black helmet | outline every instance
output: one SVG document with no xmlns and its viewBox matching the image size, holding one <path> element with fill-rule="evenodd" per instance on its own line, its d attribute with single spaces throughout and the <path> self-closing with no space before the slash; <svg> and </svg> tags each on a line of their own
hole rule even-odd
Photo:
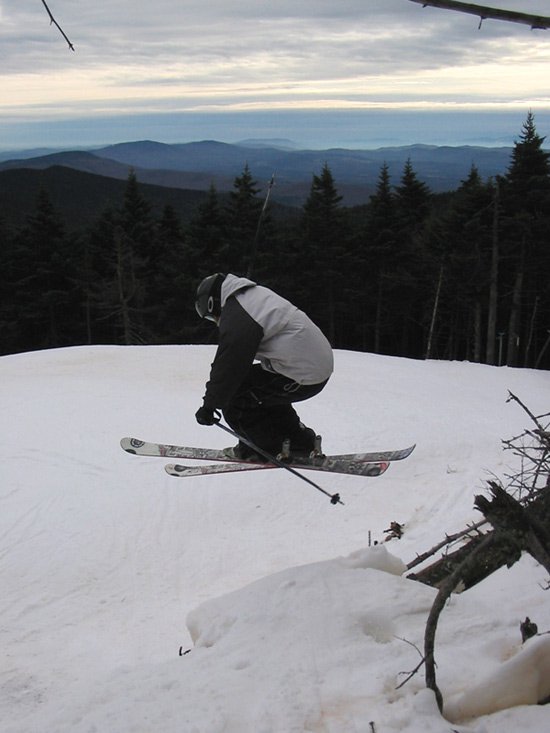
<svg viewBox="0 0 550 733">
<path fill-rule="evenodd" d="M 221 312 L 221 286 L 225 278 L 225 274 L 217 273 L 203 279 L 197 289 L 195 304 L 195 308 L 199 316 L 215 322 L 219 319 Z"/>
</svg>

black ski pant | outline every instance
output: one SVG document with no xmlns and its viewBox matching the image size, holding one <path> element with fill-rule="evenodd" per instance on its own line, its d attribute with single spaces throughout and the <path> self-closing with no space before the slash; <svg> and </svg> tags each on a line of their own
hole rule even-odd
<svg viewBox="0 0 550 733">
<path fill-rule="evenodd" d="M 264 370 L 259 364 L 254 364 L 239 389 L 223 412 L 224 417 L 229 426 L 240 436 L 244 437 L 270 454 L 275 455 L 281 451 L 283 441 L 289 438 L 291 442 L 291 450 L 302 451 L 309 451 L 313 449 L 313 431 L 304 429 L 299 417 L 292 404 L 312 397 L 320 392 L 329 380 L 313 385 L 301 385 L 282 375 Z M 245 454 L 249 450 L 240 444 Z"/>
</svg>

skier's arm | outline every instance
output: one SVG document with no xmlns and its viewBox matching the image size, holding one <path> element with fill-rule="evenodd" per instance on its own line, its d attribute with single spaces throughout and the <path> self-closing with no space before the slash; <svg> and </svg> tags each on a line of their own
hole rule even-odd
<svg viewBox="0 0 550 733">
<path fill-rule="evenodd" d="M 244 309 L 235 297 L 230 297 L 223 308 L 219 326 L 219 344 L 216 355 L 211 367 L 210 378 L 206 385 L 206 392 L 204 398 L 204 406 L 210 409 L 223 408 L 229 403 L 247 375 L 256 355 L 258 348 L 263 336 L 263 329 Z"/>
</svg>

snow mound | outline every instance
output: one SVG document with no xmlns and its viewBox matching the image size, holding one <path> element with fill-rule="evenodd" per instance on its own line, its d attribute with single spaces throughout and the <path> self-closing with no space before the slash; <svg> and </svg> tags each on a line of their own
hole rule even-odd
<svg viewBox="0 0 550 733">
<path fill-rule="evenodd" d="M 262 579 L 224 597 L 204 603 L 188 615 L 187 624 L 195 646 L 185 658 L 190 677 L 201 682 L 193 688 L 193 700 L 202 710 L 210 704 L 223 719 L 224 729 L 247 733 L 286 733 L 364 730 L 366 721 L 377 721 L 380 730 L 418 731 L 419 717 L 433 718 L 433 699 L 421 691 L 421 678 L 413 686 L 413 694 L 396 690 L 401 678 L 395 662 L 406 648 L 412 669 L 415 665 L 415 650 L 403 640 L 413 632 L 415 640 L 421 639 L 423 621 L 434 597 L 434 590 L 400 577 L 404 564 L 383 546 L 358 550 L 349 556 L 289 569 Z M 427 723 L 423 730 L 447 731 L 444 721 Z"/>
<path fill-rule="evenodd" d="M 446 704 L 444 710 L 445 717 L 453 722 L 478 717 L 520 705 L 534 705 L 548 700 L 550 696 L 550 637 L 531 638 L 513 658 L 475 682 L 473 686 Z"/>
</svg>

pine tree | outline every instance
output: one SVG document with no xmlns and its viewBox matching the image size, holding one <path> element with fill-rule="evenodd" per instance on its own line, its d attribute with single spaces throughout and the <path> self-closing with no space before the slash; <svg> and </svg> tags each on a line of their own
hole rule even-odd
<svg viewBox="0 0 550 733">
<path fill-rule="evenodd" d="M 119 215 L 119 224 L 136 255 L 148 264 L 156 253 L 155 249 L 156 241 L 155 223 L 151 211 L 151 205 L 141 193 L 135 172 L 131 170 L 128 176 L 122 205 Z"/>
<path fill-rule="evenodd" d="M 550 154 L 542 149 L 545 138 L 538 135 L 533 114 L 529 111 L 519 139 L 515 144 L 510 167 L 502 183 L 502 201 L 503 211 L 502 232 L 505 269 L 503 275 L 507 297 L 503 304 L 507 309 L 507 341 L 506 362 L 509 366 L 526 365 L 535 360 L 537 352 L 544 342 L 544 324 L 550 316 L 550 300 L 548 289 L 550 278 L 550 258 L 548 244 L 550 233 Z"/>
<path fill-rule="evenodd" d="M 396 187 L 395 194 L 398 218 L 402 228 L 406 228 L 415 230 L 425 219 L 430 211 L 430 197 L 431 193 L 427 185 L 418 179 L 417 175 L 413 168 L 410 158 L 405 163 L 401 179 L 400 185 Z"/>
<path fill-rule="evenodd" d="M 227 241 L 228 247 L 225 254 L 226 270 L 238 273 L 246 272 L 249 258 L 251 254 L 258 221 L 263 203 L 257 196 L 259 190 L 247 164 L 246 164 L 242 174 L 234 179 L 233 187 L 229 195 L 229 203 L 226 210 L 227 214 Z"/>
<path fill-rule="evenodd" d="M 511 163 L 506 176 L 509 198 L 513 200 L 513 204 L 518 208 L 536 215 L 541 207 L 546 208 L 549 185 L 550 167 L 550 154 L 541 148 L 546 138 L 538 135 L 533 114 L 530 110 L 523 125 L 521 134 L 513 149 Z"/>
<path fill-rule="evenodd" d="M 345 322 L 340 316 L 345 310 L 344 274 L 346 269 L 345 253 L 346 249 L 346 236 L 340 203 L 343 198 L 338 194 L 332 174 L 326 163 L 320 174 L 313 176 L 309 197 L 304 204 L 301 225 L 303 239 L 298 260 L 300 265 L 304 283 L 308 291 L 308 307 L 334 346 L 344 336 Z"/>
<path fill-rule="evenodd" d="M 17 314 L 14 306 L 15 279 L 14 274 L 16 258 L 14 243 L 14 237 L 4 218 L 0 216 L 0 256 L 1 260 L 0 271 L 0 354 L 7 354 L 16 349 L 18 338 Z"/>
<path fill-rule="evenodd" d="M 443 214 L 440 221 L 440 235 L 432 250 L 442 263 L 444 276 L 438 328 L 439 347 L 437 355 L 449 359 L 467 359 L 478 362 L 482 360 L 485 324 L 488 308 L 489 278 L 491 251 L 493 213 L 492 207 L 493 184 L 483 182 L 476 167 L 472 166 L 470 173 L 452 197 L 449 207 Z"/>
<path fill-rule="evenodd" d="M 80 286 L 86 325 L 87 343 L 118 343 L 120 338 L 117 315 L 117 285 L 114 274 L 115 231 L 118 225 L 118 215 L 113 209 L 105 209 L 86 234 L 83 244 L 83 252 L 80 280 Z"/>
<path fill-rule="evenodd" d="M 35 211 L 28 216 L 26 224 L 15 237 L 13 248 L 14 266 L 11 274 L 12 280 L 13 310 L 17 313 L 18 336 L 18 350 L 29 348 L 51 348 L 69 343 L 74 325 L 74 290 L 70 280 L 71 268 L 71 255 L 70 244 L 65 232 L 65 228 L 60 216 L 53 206 L 47 192 L 43 189 L 39 191 Z"/>
<path fill-rule="evenodd" d="M 81 285 L 87 316 L 87 330 L 93 340 L 126 344 L 143 343 L 156 340 L 158 302 L 155 291 L 159 278 L 157 270 L 164 266 L 165 254 L 159 250 L 157 224 L 151 212 L 151 206 L 141 193 L 135 174 L 132 170 L 128 177 L 122 204 L 119 208 L 105 210 L 91 230 L 84 244 L 84 262 Z"/>
<path fill-rule="evenodd" d="M 399 337 L 397 352 L 417 356 L 424 355 L 424 340 L 428 325 L 430 312 L 426 306 L 431 300 L 441 263 L 435 263 L 428 257 L 424 247 L 423 230 L 431 210 L 431 193 L 427 185 L 419 180 L 409 158 L 405 164 L 399 185 L 395 190 L 395 237 L 396 259 L 392 285 L 398 293 L 396 330 Z"/>
<path fill-rule="evenodd" d="M 172 206 L 166 204 L 158 224 L 155 264 L 149 286 L 149 297 L 152 303 L 150 318 L 150 325 L 153 343 L 177 343 L 181 341 L 186 327 L 192 320 L 194 326 L 195 316 L 193 305 L 193 295 L 196 284 L 196 276 L 189 250 L 181 224 Z"/>
<path fill-rule="evenodd" d="M 206 200 L 197 207 L 197 211 L 191 219 L 187 228 L 187 238 L 191 257 L 190 268 L 194 276 L 199 280 L 215 272 L 226 272 L 230 270 L 229 246 L 227 239 L 227 213 L 222 209 L 216 187 L 211 183 Z"/>
<path fill-rule="evenodd" d="M 372 335 L 369 347 L 376 353 L 380 353 L 383 347 L 384 335 L 392 327 L 388 319 L 391 309 L 391 304 L 395 296 L 390 274 L 394 266 L 396 254 L 396 234 L 395 230 L 396 208 L 395 196 L 392 189 L 388 165 L 385 164 L 381 167 L 375 192 L 370 198 L 366 216 L 365 228 L 361 244 L 356 253 L 356 270 L 359 280 L 356 287 L 358 302 L 362 303 L 363 316 L 362 321 L 363 334 L 362 338 L 363 348 L 367 348 L 368 344 L 366 334 L 368 329 Z"/>
<path fill-rule="evenodd" d="M 129 172 L 122 206 L 118 213 L 117 222 L 112 242 L 115 247 L 111 257 L 113 282 L 114 310 L 118 319 L 122 342 L 126 344 L 147 343 L 153 336 L 149 315 L 155 304 L 151 296 L 151 288 L 159 263 L 155 220 L 151 213 L 151 206 L 141 193 L 134 170 Z"/>
</svg>

